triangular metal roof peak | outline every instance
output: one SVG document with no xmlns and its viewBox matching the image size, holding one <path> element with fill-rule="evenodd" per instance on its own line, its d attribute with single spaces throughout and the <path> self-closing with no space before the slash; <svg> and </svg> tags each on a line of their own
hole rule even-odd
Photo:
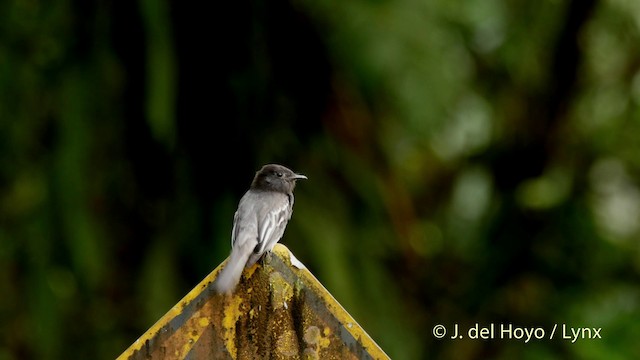
<svg viewBox="0 0 640 360">
<path fill-rule="evenodd" d="M 119 356 L 118 360 L 159 359 L 390 359 L 384 352 L 307 269 L 303 267 L 283 244 L 277 244 L 272 253 L 263 261 L 244 271 L 243 276 L 232 296 L 216 294 L 212 286 L 217 275 L 225 263 L 221 264 L 160 319 L 144 334 Z"/>
</svg>

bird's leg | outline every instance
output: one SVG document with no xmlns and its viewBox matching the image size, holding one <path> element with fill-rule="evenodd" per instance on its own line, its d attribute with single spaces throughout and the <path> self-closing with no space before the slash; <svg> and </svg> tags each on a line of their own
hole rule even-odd
<svg viewBox="0 0 640 360">
<path fill-rule="evenodd" d="M 268 264 L 271 262 L 272 258 L 272 253 L 269 249 L 268 251 L 267 249 L 261 258 L 261 264 L 264 265 Z"/>
</svg>

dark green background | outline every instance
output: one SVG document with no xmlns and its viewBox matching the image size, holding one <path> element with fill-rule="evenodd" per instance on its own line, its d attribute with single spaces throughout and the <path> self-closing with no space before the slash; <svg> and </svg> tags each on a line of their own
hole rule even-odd
<svg viewBox="0 0 640 360">
<path fill-rule="evenodd" d="M 640 2 L 628 0 L 314 1 L 175 2 L 144 0 L 135 2 L 6 0 L 0 3 L 0 359 L 110 359 L 116 357 L 227 256 L 233 211 L 257 168 L 268 162 L 282 163 L 310 177 L 297 188 L 296 211 L 283 240 L 393 359 L 640 359 L 640 33 Z M 465 328 L 476 323 L 551 328 L 553 324 L 601 328 L 602 340 L 547 340 L 435 340 L 431 329 L 437 324 Z"/>
</svg>

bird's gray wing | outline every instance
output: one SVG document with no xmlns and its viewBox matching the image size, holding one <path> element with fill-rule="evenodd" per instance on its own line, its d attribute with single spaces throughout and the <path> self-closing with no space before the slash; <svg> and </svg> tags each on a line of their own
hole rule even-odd
<svg viewBox="0 0 640 360">
<path fill-rule="evenodd" d="M 214 287 L 218 293 L 231 293 L 239 281 L 243 270 L 253 256 L 255 247 L 258 243 L 258 227 L 255 209 L 254 195 L 248 192 L 242 198 L 234 216 L 231 240 L 232 246 L 231 253 L 227 261 L 225 266 L 218 275 Z"/>
<path fill-rule="evenodd" d="M 253 252 L 257 254 L 261 254 L 272 249 L 275 244 L 280 240 L 291 217 L 292 211 L 292 205 L 287 195 L 280 193 L 270 193 L 270 197 L 269 201 L 265 202 L 265 208 L 258 212 L 258 240 L 259 244 Z"/>
<path fill-rule="evenodd" d="M 251 192 L 247 192 L 241 199 L 239 203 L 238 208 L 234 215 L 231 242 L 232 249 L 238 247 L 242 247 L 248 242 L 258 241 L 258 225 L 256 208 L 257 204 L 255 194 Z"/>
<path fill-rule="evenodd" d="M 233 225 L 231 235 L 232 233 L 231 240 L 231 246 L 233 249 L 236 240 L 237 234 L 237 230 L 238 226 L 237 225 L 239 216 L 239 212 L 237 210 L 234 215 L 233 221 Z"/>
</svg>

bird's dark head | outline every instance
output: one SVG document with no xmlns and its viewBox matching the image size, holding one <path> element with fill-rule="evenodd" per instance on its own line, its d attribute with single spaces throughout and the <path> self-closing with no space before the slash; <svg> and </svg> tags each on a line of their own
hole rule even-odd
<svg viewBox="0 0 640 360">
<path fill-rule="evenodd" d="M 269 164 L 262 167 L 256 174 L 251 185 L 252 189 L 283 192 L 284 193 L 292 193 L 296 184 L 296 180 L 301 179 L 307 179 L 307 177 L 303 175 L 294 173 L 293 171 L 281 165 L 273 164 Z"/>
</svg>

